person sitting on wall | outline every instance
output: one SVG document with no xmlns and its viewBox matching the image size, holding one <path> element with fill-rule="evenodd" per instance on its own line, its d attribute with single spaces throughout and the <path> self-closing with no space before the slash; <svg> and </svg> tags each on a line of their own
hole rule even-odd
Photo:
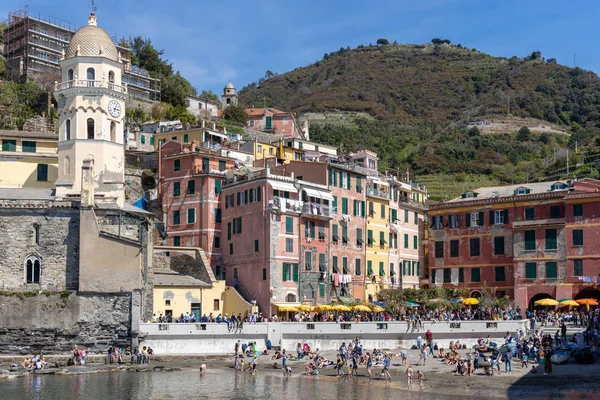
<svg viewBox="0 0 600 400">
<path fill-rule="evenodd" d="M 137 363 L 140 356 L 139 351 L 139 347 L 137 346 L 135 346 L 134 350 L 131 355 L 131 362 L 132 364 Z M 105 362 L 106 364 L 106 361 Z"/>
<path fill-rule="evenodd" d="M 107 355 L 105 358 L 105 364 L 107 364 L 107 362 L 111 364 L 113 364 L 114 358 L 114 348 L 111 346 L 108 348 Z"/>
</svg>

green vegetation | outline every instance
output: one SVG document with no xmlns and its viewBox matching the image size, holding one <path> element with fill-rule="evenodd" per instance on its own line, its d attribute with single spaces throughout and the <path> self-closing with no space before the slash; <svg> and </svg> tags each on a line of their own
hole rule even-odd
<svg viewBox="0 0 600 400">
<path fill-rule="evenodd" d="M 598 132 L 600 125 L 600 78 L 591 72 L 558 65 L 554 59 L 545 60 L 538 50 L 523 58 L 498 58 L 453 44 L 447 39 L 434 38 L 431 45 L 399 45 L 380 38 L 378 45 L 360 46 L 352 50 L 345 48 L 325 55 L 322 61 L 247 86 L 240 91 L 240 103 L 245 104 L 263 103 L 263 98 L 267 105 L 300 113 L 367 112 L 376 120 L 355 119 L 353 124 L 328 123 L 327 119 L 309 119 L 311 123 L 311 139 L 337 146 L 344 152 L 367 148 L 379 153 L 381 168 L 403 172 L 410 169 L 418 177 L 444 175 L 457 184 L 445 193 L 454 193 L 461 185 L 459 173 L 477 177 L 486 176 L 490 182 L 509 183 L 544 179 L 548 169 L 562 168 L 567 158 L 552 160 L 553 152 L 566 153 L 563 149 L 577 142 L 584 155 L 590 152 L 583 148 Z M 465 128 L 470 122 L 489 121 L 495 117 L 516 122 L 516 127 L 497 125 L 493 135 L 485 134 L 485 124 L 481 127 Z M 532 129 L 549 121 L 555 130 L 569 132 L 571 136 Z M 518 121 L 531 121 L 529 127 Z M 439 191 L 440 199 L 445 197 L 444 191 Z M 584 165 L 583 171 L 589 171 L 589 165 Z"/>
<path fill-rule="evenodd" d="M 228 120 L 241 124 L 245 124 L 248 120 L 248 115 L 243 107 L 234 105 L 229 105 L 223 112 L 223 119 Z"/>
<path fill-rule="evenodd" d="M 42 87 L 32 80 L 30 80 L 22 84 L 9 81 L 0 85 L 0 129 L 22 129 L 25 121 L 37 115 L 41 115 L 45 113 L 47 105 L 47 93 Z M 57 117 L 55 113 L 50 117 Z"/>
</svg>

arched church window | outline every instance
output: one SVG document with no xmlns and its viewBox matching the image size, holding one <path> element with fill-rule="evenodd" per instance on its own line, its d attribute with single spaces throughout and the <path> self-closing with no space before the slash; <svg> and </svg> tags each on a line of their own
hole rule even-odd
<svg viewBox="0 0 600 400">
<path fill-rule="evenodd" d="M 115 75 L 113 71 L 109 71 L 108 75 L 108 79 L 110 83 L 115 83 Z"/>
<path fill-rule="evenodd" d="M 74 73 L 73 69 L 69 69 L 67 73 L 67 80 L 69 81 L 73 81 L 74 79 Z"/>
<path fill-rule="evenodd" d="M 72 120 L 68 119 L 65 124 L 65 140 L 71 140 L 71 121 Z"/>
<path fill-rule="evenodd" d="M 231 103 L 231 99 L 229 98 L 227 98 L 226 101 L 227 104 L 230 104 Z"/>
<path fill-rule="evenodd" d="M 292 293 L 289 293 L 286 297 L 286 302 L 296 302 L 296 295 Z"/>
<path fill-rule="evenodd" d="M 94 68 L 91 68 L 91 67 L 87 69 L 87 74 L 88 86 L 93 87 L 91 86 L 95 86 L 95 72 Z"/>
<path fill-rule="evenodd" d="M 87 121 L 87 138 L 90 139 L 94 139 L 95 137 L 95 123 L 93 118 L 88 118 Z"/>
<path fill-rule="evenodd" d="M 33 225 L 34 231 L 34 238 L 35 244 L 39 245 L 40 243 L 40 225 L 36 223 L 36 224 Z"/>
<path fill-rule="evenodd" d="M 30 255 L 26 260 L 25 264 L 26 274 L 26 283 L 35 283 L 40 284 L 41 268 L 41 263 L 39 258 L 35 255 Z"/>
<path fill-rule="evenodd" d="M 116 142 L 116 123 L 113 121 L 110 126 L 110 138 L 111 142 Z"/>
</svg>

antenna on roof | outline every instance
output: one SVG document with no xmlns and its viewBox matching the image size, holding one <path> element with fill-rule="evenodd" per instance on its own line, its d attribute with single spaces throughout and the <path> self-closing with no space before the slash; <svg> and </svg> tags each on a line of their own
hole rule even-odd
<svg viewBox="0 0 600 400">
<path fill-rule="evenodd" d="M 95 6 L 95 2 L 96 1 L 92 0 L 92 13 L 95 13 L 97 11 L 97 7 Z"/>
</svg>

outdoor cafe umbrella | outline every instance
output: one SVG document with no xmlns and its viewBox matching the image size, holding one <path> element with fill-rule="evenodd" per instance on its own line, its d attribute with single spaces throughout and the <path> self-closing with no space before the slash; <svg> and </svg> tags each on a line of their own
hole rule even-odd
<svg viewBox="0 0 600 400">
<path fill-rule="evenodd" d="M 543 298 L 545 299 L 541 299 L 534 302 L 535 305 L 544 306 L 555 306 L 559 304 L 559 302 L 553 299 L 549 298 Z"/>
<path fill-rule="evenodd" d="M 311 306 L 306 304 L 303 304 L 297 307 L 299 311 L 308 312 L 312 311 L 311 310 Z"/>
<path fill-rule="evenodd" d="M 332 306 L 328 305 L 318 305 L 314 307 L 313 310 L 317 312 L 330 311 L 332 311 Z"/>
<path fill-rule="evenodd" d="M 340 304 L 332 307 L 333 310 L 336 311 L 340 311 L 347 312 L 351 311 L 351 308 L 347 306 Z"/>
<path fill-rule="evenodd" d="M 579 306 L 579 302 L 578 304 L 576 301 L 569 299 L 561 301 L 560 302 L 559 307 L 570 306 Z"/>
<path fill-rule="evenodd" d="M 475 298 L 468 298 L 464 300 L 463 299 L 463 304 L 466 305 L 477 305 L 479 304 L 479 300 Z"/>
<path fill-rule="evenodd" d="M 375 305 L 375 306 L 372 307 L 372 311 L 375 312 L 383 312 L 384 310 L 384 308 L 380 306 Z"/>
<path fill-rule="evenodd" d="M 356 311 L 371 312 L 371 309 L 365 305 L 356 305 L 352 307 L 352 310 Z"/>
<path fill-rule="evenodd" d="M 589 298 L 585 298 L 587 299 L 582 299 L 574 300 L 580 305 L 585 305 L 596 306 L 598 305 L 598 301 L 595 299 Z"/>
<path fill-rule="evenodd" d="M 299 311 L 298 308 L 290 306 L 281 306 L 283 307 L 278 307 L 278 311 L 281 312 L 297 312 Z"/>
</svg>

